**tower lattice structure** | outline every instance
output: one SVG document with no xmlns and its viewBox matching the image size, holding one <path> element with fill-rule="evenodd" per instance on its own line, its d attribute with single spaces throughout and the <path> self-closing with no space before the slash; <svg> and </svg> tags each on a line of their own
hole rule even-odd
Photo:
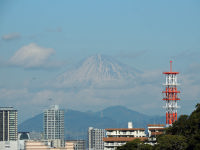
<svg viewBox="0 0 200 150">
<path fill-rule="evenodd" d="M 164 84 L 165 88 L 166 89 L 162 92 L 163 94 L 163 99 L 165 102 L 166 103 L 164 107 L 166 110 L 166 126 L 171 126 L 177 119 L 177 109 L 179 106 L 177 105 L 177 101 L 181 100 L 180 99 L 178 96 L 180 92 L 180 91 L 177 90 L 178 83 L 177 82 L 177 76 L 179 73 L 180 72 L 176 72 L 172 71 L 172 61 L 170 61 L 170 71 L 168 72 L 163 72 L 164 75 L 165 73 L 166 79 L 166 83 Z"/>
</svg>

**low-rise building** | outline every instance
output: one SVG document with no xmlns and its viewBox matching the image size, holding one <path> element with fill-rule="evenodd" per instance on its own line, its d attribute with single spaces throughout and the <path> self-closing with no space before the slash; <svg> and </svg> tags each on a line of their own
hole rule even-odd
<svg viewBox="0 0 200 150">
<path fill-rule="evenodd" d="M 73 141 L 66 141 L 65 144 L 65 148 L 68 150 L 75 150 L 75 142 Z"/>
<path fill-rule="evenodd" d="M 140 139 L 142 141 L 147 140 L 147 138 L 145 132 L 145 128 L 133 128 L 131 123 L 129 121 L 128 128 L 111 128 L 105 129 L 106 131 L 106 136 L 107 137 L 103 138 L 104 144 L 104 150 L 114 150 L 117 148 L 115 147 L 121 146 L 125 144 L 129 141 L 131 141 L 135 139 Z"/>
<path fill-rule="evenodd" d="M 165 125 L 163 124 L 148 124 L 148 133 L 149 141 L 151 144 L 155 144 L 156 142 L 156 137 L 159 135 L 164 134 Z"/>
<path fill-rule="evenodd" d="M 43 141 L 39 140 L 41 141 L 29 140 L 27 141 L 25 141 L 25 149 L 28 150 L 67 150 L 66 148 L 62 147 L 58 147 L 56 148 L 51 145 L 54 145 L 50 142 L 52 141 L 45 140 Z"/>
<path fill-rule="evenodd" d="M 65 141 L 65 148 L 68 150 L 85 150 L 86 148 L 86 144 L 85 140 L 69 140 Z"/>
</svg>

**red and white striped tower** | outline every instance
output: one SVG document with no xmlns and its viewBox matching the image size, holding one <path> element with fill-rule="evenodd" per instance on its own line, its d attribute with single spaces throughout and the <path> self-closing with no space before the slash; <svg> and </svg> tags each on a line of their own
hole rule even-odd
<svg viewBox="0 0 200 150">
<path fill-rule="evenodd" d="M 163 107 L 166 109 L 166 125 L 167 127 L 172 125 L 177 119 L 177 107 L 178 109 L 177 101 L 181 100 L 180 99 L 178 96 L 178 94 L 181 92 L 177 90 L 178 83 L 177 82 L 177 74 L 179 74 L 179 72 L 173 72 L 172 69 L 172 61 L 170 61 L 170 71 L 168 72 L 164 72 L 162 73 L 166 75 L 166 83 L 164 84 L 165 86 L 165 91 L 161 92 L 163 93 L 163 99 L 166 103 L 167 104 Z"/>
</svg>

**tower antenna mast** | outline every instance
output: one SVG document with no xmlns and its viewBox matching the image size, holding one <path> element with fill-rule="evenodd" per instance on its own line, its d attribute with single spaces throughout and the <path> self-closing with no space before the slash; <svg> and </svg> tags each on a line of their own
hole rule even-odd
<svg viewBox="0 0 200 150">
<path fill-rule="evenodd" d="M 177 101 L 181 100 L 180 99 L 178 96 L 178 94 L 181 92 L 177 90 L 178 83 L 177 82 L 177 74 L 178 76 L 179 72 L 173 72 L 172 69 L 172 61 L 170 61 L 170 72 L 163 72 L 164 75 L 165 73 L 166 79 L 166 83 L 164 84 L 165 88 L 166 89 L 162 92 L 163 94 L 163 99 L 165 102 L 166 103 L 164 107 L 166 110 L 166 125 L 167 127 L 172 125 L 177 119 L 177 107 L 178 109 Z"/>
</svg>

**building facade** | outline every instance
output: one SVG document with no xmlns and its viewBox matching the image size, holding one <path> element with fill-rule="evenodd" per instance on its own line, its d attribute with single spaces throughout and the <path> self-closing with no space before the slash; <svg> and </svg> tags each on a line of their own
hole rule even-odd
<svg viewBox="0 0 200 150">
<path fill-rule="evenodd" d="M 73 141 L 65 141 L 65 148 L 68 150 L 75 150 L 75 142 Z"/>
<path fill-rule="evenodd" d="M 88 132 L 88 149 L 91 150 L 103 150 L 104 148 L 104 144 L 103 139 L 105 136 L 105 129 L 98 129 L 91 127 L 89 127 Z"/>
<path fill-rule="evenodd" d="M 64 145 L 64 110 L 59 109 L 59 106 L 57 105 L 55 105 L 51 107 L 51 108 L 44 111 L 44 116 L 43 120 L 44 128 L 43 126 L 44 132 L 44 138 L 47 140 L 52 140 L 55 145 L 53 146 L 58 147 L 64 147 L 65 143 Z M 58 142 L 59 141 L 61 142 Z"/>
<path fill-rule="evenodd" d="M 17 139 L 17 110 L 13 109 L 13 107 L 0 107 L 0 141 L 16 141 Z"/>
<path fill-rule="evenodd" d="M 165 125 L 163 124 L 148 124 L 148 135 L 150 144 L 152 144 L 152 145 L 156 143 L 156 139 L 158 135 L 164 134 Z"/>
<path fill-rule="evenodd" d="M 125 144 L 129 141 L 131 141 L 135 139 L 140 139 L 142 141 L 147 140 L 147 138 L 145 132 L 145 128 L 132 128 L 132 123 L 129 122 L 128 127 L 129 128 L 112 128 L 106 129 L 106 136 L 107 137 L 103 138 L 104 144 L 104 150 L 115 150 L 116 148 Z"/>
<path fill-rule="evenodd" d="M 68 140 L 65 142 L 65 146 L 67 150 L 86 150 L 86 141 L 84 140 L 79 139 L 81 140 Z"/>
<path fill-rule="evenodd" d="M 64 147 L 61 147 L 57 148 L 53 146 L 52 147 L 52 143 L 48 141 L 42 140 L 36 141 L 38 140 L 27 140 L 29 141 L 25 141 L 25 150 L 68 150 Z"/>
</svg>

